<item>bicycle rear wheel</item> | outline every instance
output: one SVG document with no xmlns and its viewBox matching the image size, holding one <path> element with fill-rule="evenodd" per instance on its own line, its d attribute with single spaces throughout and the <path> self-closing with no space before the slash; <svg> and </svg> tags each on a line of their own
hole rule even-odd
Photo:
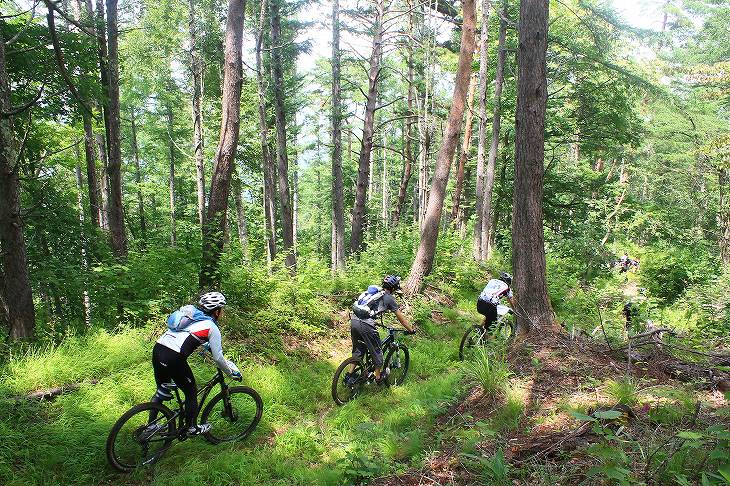
<svg viewBox="0 0 730 486">
<path fill-rule="evenodd" d="M 485 345 L 488 339 L 488 334 L 484 326 L 474 325 L 466 331 L 461 340 L 459 351 L 459 360 L 467 360 L 472 358 L 477 350 Z"/>
<path fill-rule="evenodd" d="M 175 419 L 177 415 L 163 404 L 149 402 L 140 404 L 133 407 L 119 418 L 112 428 L 107 439 L 106 446 L 107 458 L 111 466 L 121 472 L 130 472 L 137 468 L 151 464 L 158 460 L 169 447 L 177 435 Z M 155 416 L 154 420 L 150 420 L 151 416 Z"/>
<path fill-rule="evenodd" d="M 332 397 L 336 404 L 343 405 L 356 397 L 359 393 L 366 380 L 366 376 L 365 368 L 360 358 L 350 357 L 341 363 L 334 375 L 332 385 Z M 350 364 L 354 366 L 352 372 L 349 371 Z"/>
<path fill-rule="evenodd" d="M 405 380 L 409 367 L 409 353 L 408 348 L 404 345 L 400 344 L 396 347 L 392 345 L 384 361 L 384 369 L 389 369 L 389 374 L 387 378 L 388 385 L 393 386 L 401 385 Z"/>
<path fill-rule="evenodd" d="M 201 414 L 201 423 L 211 423 L 211 430 L 203 436 L 210 442 L 216 444 L 223 442 L 239 440 L 249 436 L 261 419 L 263 408 L 263 401 L 257 392 L 251 388 L 242 386 L 228 388 L 227 393 L 223 391 L 211 399 Z"/>
</svg>

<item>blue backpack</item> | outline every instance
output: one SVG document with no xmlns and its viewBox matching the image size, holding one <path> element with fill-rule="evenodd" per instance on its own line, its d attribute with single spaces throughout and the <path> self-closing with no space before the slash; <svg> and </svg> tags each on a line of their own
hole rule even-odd
<svg viewBox="0 0 730 486">
<path fill-rule="evenodd" d="M 172 331 L 178 332 L 183 330 L 193 323 L 205 320 L 210 320 L 211 318 L 199 309 L 192 305 L 185 305 L 171 314 L 167 319 L 167 327 Z"/>
<path fill-rule="evenodd" d="M 376 302 L 386 293 L 379 286 L 371 285 L 365 292 L 361 293 L 357 300 L 353 303 L 352 310 L 355 315 L 360 319 L 365 319 L 374 318 L 377 314 L 373 307 Z"/>
</svg>

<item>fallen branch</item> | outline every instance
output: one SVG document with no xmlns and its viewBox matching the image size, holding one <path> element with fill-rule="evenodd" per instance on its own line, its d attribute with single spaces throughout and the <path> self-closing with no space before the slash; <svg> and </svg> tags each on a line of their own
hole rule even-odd
<svg viewBox="0 0 730 486">
<path fill-rule="evenodd" d="M 47 400 L 52 400 L 63 394 L 72 392 L 78 389 L 85 384 L 97 384 L 98 380 L 94 379 L 87 382 L 81 382 L 64 385 L 48 389 L 34 391 L 26 395 L 11 397 L 16 400 L 36 400 L 40 401 Z"/>
</svg>

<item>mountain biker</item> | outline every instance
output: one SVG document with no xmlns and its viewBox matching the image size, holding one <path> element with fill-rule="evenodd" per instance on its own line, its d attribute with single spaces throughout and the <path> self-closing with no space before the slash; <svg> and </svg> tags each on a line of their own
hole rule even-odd
<svg viewBox="0 0 730 486">
<path fill-rule="evenodd" d="M 477 303 L 477 311 L 485 317 L 484 326 L 488 331 L 496 322 L 498 317 L 497 308 L 501 298 L 506 297 L 514 309 L 514 301 L 513 294 L 511 289 L 512 277 L 509 273 L 501 272 L 499 279 L 491 279 L 484 288 L 478 298 Z"/>
<path fill-rule="evenodd" d="M 352 315 L 351 323 L 352 357 L 362 357 L 366 351 L 371 354 L 375 368 L 374 373 L 377 384 L 381 384 L 388 375 L 382 376 L 381 372 L 383 363 L 383 357 L 380 336 L 376 327 L 376 317 L 388 311 L 394 312 L 399 322 L 408 330 L 406 334 L 415 334 L 415 328 L 409 323 L 396 302 L 393 293 L 400 289 L 400 277 L 389 275 L 383 279 L 382 286 L 383 293 L 379 300 L 371 302 L 371 306 L 377 303 L 373 317 L 362 319 Z M 348 373 L 345 378 L 346 383 L 353 378 Z M 353 372 L 354 364 L 349 371 Z"/>
<path fill-rule="evenodd" d="M 160 403 L 173 397 L 166 384 L 172 381 L 183 391 L 185 398 L 185 416 L 188 427 L 186 435 L 196 435 L 210 431 L 210 424 L 196 424 L 198 408 L 196 382 L 192 371 L 186 360 L 200 344 L 210 351 L 213 359 L 220 369 L 235 379 L 241 379 L 241 374 L 235 364 L 225 359 L 221 344 L 221 335 L 217 323 L 223 317 L 223 308 L 227 301 L 221 292 L 208 292 L 201 296 L 197 307 L 203 313 L 202 320 L 196 321 L 179 331 L 167 330 L 157 341 L 153 349 L 152 360 L 157 391 L 150 401 Z"/>
</svg>

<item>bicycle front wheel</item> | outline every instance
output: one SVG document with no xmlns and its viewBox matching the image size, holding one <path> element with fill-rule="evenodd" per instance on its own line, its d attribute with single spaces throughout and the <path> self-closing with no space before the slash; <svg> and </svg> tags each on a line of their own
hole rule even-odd
<svg viewBox="0 0 730 486">
<path fill-rule="evenodd" d="M 475 325 L 466 331 L 462 338 L 459 349 L 459 358 L 461 361 L 470 359 L 475 355 L 476 350 L 482 347 L 486 344 L 488 338 L 486 329 L 482 326 L 477 326 Z"/>
<path fill-rule="evenodd" d="M 389 373 L 387 377 L 387 383 L 391 386 L 397 386 L 403 384 L 409 369 L 409 353 L 408 348 L 404 345 L 400 344 L 396 347 L 391 347 L 384 361 L 384 368 L 389 369 Z"/>
<path fill-rule="evenodd" d="M 211 423 L 211 430 L 203 436 L 211 443 L 216 444 L 223 442 L 239 440 L 249 436 L 261 419 L 263 408 L 263 401 L 257 392 L 251 388 L 243 386 L 231 387 L 212 398 L 201 414 L 201 423 Z"/>
<path fill-rule="evenodd" d="M 366 380 L 365 367 L 360 358 L 350 357 L 341 363 L 334 375 L 332 385 L 332 397 L 336 404 L 343 405 L 356 397 L 359 393 Z M 352 371 L 348 371 L 351 365 L 353 367 Z"/>
<path fill-rule="evenodd" d="M 159 459 L 177 436 L 175 413 L 162 404 L 149 402 L 135 406 L 121 416 L 111 429 L 106 444 L 107 459 L 111 466 L 121 472 L 130 472 L 137 468 L 151 464 Z"/>
</svg>

